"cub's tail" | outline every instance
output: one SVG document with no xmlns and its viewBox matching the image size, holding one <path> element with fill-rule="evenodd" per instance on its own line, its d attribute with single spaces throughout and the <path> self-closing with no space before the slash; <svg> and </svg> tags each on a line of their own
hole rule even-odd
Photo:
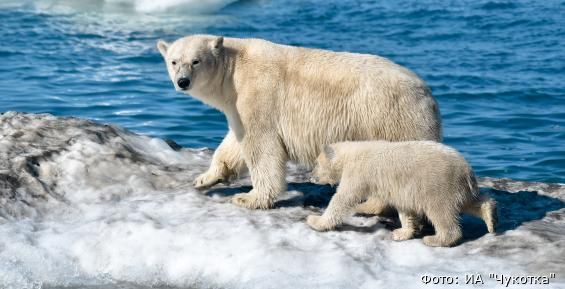
<svg viewBox="0 0 565 289">
<path fill-rule="evenodd" d="M 463 208 L 463 212 L 473 215 L 482 219 L 486 223 L 487 227 L 489 233 L 494 233 L 498 222 L 498 218 L 496 204 L 495 200 L 485 195 L 480 195 L 478 198 L 468 204 Z"/>
</svg>

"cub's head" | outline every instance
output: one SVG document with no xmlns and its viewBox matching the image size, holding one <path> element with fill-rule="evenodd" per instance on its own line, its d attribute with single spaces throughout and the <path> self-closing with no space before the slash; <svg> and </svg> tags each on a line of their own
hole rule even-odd
<svg viewBox="0 0 565 289">
<path fill-rule="evenodd" d="M 223 37 L 202 35 L 195 35 L 178 39 L 171 44 L 161 40 L 158 41 L 157 46 L 166 63 L 169 75 L 176 89 L 181 91 L 188 92 L 192 90 L 198 91 L 210 84 L 221 71 L 223 64 L 222 62 L 224 50 L 223 43 Z"/>
<path fill-rule="evenodd" d="M 334 149 L 330 146 L 325 146 L 316 161 L 316 165 L 312 173 L 311 182 L 317 184 L 326 184 L 335 185 L 340 181 L 341 173 L 336 161 L 336 154 Z"/>
</svg>

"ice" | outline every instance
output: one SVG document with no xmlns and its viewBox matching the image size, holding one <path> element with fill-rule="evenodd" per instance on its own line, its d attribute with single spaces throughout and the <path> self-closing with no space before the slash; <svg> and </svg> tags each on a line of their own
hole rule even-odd
<svg viewBox="0 0 565 289">
<path fill-rule="evenodd" d="M 119 2 L 124 2 L 129 4 L 133 6 L 136 11 L 143 12 L 154 12 L 165 11 L 169 10 L 174 9 L 178 7 L 184 10 L 192 10 L 198 12 L 209 12 L 217 10 L 235 1 L 236 0 L 168 0 L 164 1 L 146 0 L 116 0 Z M 115 1 L 107 0 L 109 2 L 113 2 Z"/>
<path fill-rule="evenodd" d="M 204 13 L 210 13 L 218 10 L 237 0 L 77 0 L 3 0 L 0 7 L 20 7 L 23 5 L 31 5 L 41 10 L 62 13 L 76 11 L 80 12 L 93 11 L 102 11 L 111 13 L 116 12 L 121 13 L 126 12 L 144 13 L 148 14 L 166 12 L 178 12 L 195 14 Z"/>
<path fill-rule="evenodd" d="M 297 166 L 289 165 L 289 191 L 282 196 L 274 210 L 252 211 L 233 206 L 229 201 L 231 194 L 249 190 L 250 182 L 248 177 L 204 191 L 196 191 L 190 184 L 194 177 L 205 171 L 210 161 L 212 151 L 180 148 L 174 143 L 131 133 L 121 128 L 80 119 L 8 112 L 0 116 L 0 288 L 213 288 L 445 288 L 420 282 L 422 275 L 457 277 L 464 284 L 465 274 L 481 274 L 487 288 L 504 287 L 488 277 L 489 273 L 524 276 L 556 275 L 545 288 L 565 288 L 565 185 L 521 182 L 505 179 L 482 178 L 480 183 L 484 191 L 491 194 L 499 203 L 500 223 L 498 236 L 487 234 L 481 222 L 470 217 L 463 217 L 465 241 L 455 248 L 430 248 L 422 244 L 421 239 L 399 242 L 391 241 L 390 228 L 398 225 L 396 219 L 371 216 L 353 216 L 337 231 L 318 233 L 308 228 L 304 222 L 306 215 L 323 210 L 333 192 L 333 188 L 307 183 L 308 175 Z"/>
</svg>

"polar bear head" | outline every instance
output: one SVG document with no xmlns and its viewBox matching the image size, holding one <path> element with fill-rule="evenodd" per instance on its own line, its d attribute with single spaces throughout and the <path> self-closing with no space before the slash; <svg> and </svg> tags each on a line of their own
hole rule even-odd
<svg viewBox="0 0 565 289">
<path fill-rule="evenodd" d="M 197 93 L 200 91 L 207 91 L 205 88 L 215 86 L 213 82 L 223 75 L 223 54 L 224 50 L 223 43 L 223 37 L 219 36 L 203 35 L 194 35 L 181 38 L 170 44 L 162 40 L 158 40 L 157 47 L 165 60 L 170 78 L 177 90 L 185 92 Z"/>
<path fill-rule="evenodd" d="M 316 165 L 312 173 L 311 182 L 318 184 L 326 184 L 335 185 L 339 182 L 341 175 L 341 171 L 336 161 L 336 154 L 334 148 L 330 146 L 325 146 L 323 150 L 318 157 L 316 161 Z"/>
</svg>

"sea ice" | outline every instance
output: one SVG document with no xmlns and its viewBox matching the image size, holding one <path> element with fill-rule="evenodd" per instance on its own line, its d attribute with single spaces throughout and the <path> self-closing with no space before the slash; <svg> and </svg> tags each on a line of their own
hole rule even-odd
<svg viewBox="0 0 565 289">
<path fill-rule="evenodd" d="M 248 177 L 204 191 L 192 189 L 191 181 L 208 167 L 212 151 L 205 149 L 198 150 L 181 148 L 171 142 L 134 134 L 120 128 L 79 119 L 9 112 L 0 115 L 0 288 L 148 288 L 152 287 L 199 288 L 442 288 L 448 285 L 422 284 L 422 277 L 457 277 L 459 285 L 452 288 L 465 287 L 465 275 L 480 274 L 487 288 L 505 286 L 488 277 L 490 272 L 510 276 L 557 276 L 540 288 L 565 288 L 565 185 L 519 182 L 506 179 L 480 179 L 481 188 L 499 201 L 499 235 L 486 234 L 486 229 L 480 221 L 469 217 L 463 217 L 464 242 L 455 248 L 430 248 L 422 244 L 421 239 L 399 242 L 391 241 L 390 228 L 398 225 L 396 219 L 371 216 L 353 216 L 337 231 L 321 233 L 310 230 L 304 222 L 308 214 L 323 210 L 333 192 L 333 188 L 310 184 L 306 173 L 297 166 L 289 165 L 289 191 L 282 196 L 274 210 L 252 211 L 231 205 L 230 195 L 249 190 L 250 182 Z"/>
</svg>

